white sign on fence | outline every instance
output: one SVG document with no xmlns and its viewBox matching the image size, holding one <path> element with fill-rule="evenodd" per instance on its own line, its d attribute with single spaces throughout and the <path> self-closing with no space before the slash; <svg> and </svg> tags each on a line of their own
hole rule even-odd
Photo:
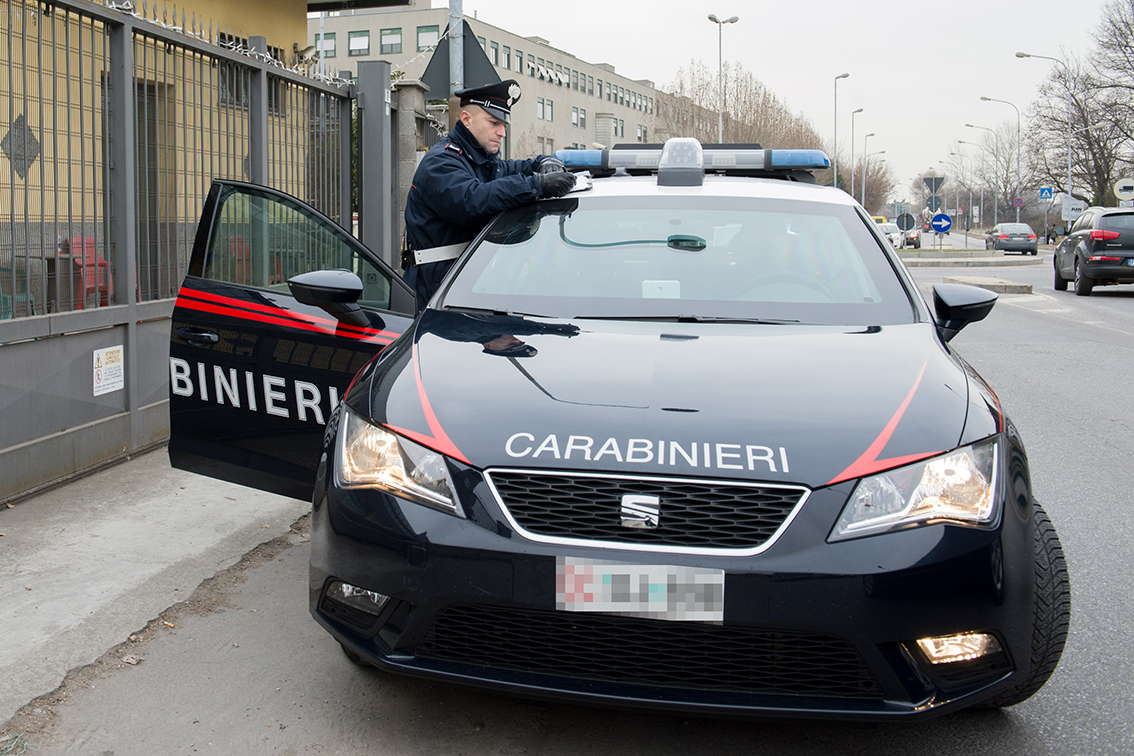
<svg viewBox="0 0 1134 756">
<path fill-rule="evenodd" d="M 97 396 L 119 390 L 124 389 L 124 349 L 122 345 L 94 350 L 93 355 L 93 395 Z"/>
<path fill-rule="evenodd" d="M 1087 204 L 1085 201 L 1071 198 L 1070 196 L 1065 194 L 1063 198 L 1062 215 L 1062 220 L 1070 222 L 1074 220 L 1087 209 Z"/>
</svg>

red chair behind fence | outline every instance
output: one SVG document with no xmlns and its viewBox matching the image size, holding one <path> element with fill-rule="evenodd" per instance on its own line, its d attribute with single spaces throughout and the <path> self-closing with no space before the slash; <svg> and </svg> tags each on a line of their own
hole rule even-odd
<svg viewBox="0 0 1134 756">
<path fill-rule="evenodd" d="M 73 263 L 82 270 L 83 278 L 84 295 L 82 300 L 76 302 L 76 309 L 82 309 L 88 295 L 97 295 L 100 307 L 108 305 L 109 299 L 113 294 L 113 285 L 109 273 L 107 261 L 98 254 L 96 248 L 96 239 L 88 237 L 73 237 L 70 241 Z"/>
</svg>

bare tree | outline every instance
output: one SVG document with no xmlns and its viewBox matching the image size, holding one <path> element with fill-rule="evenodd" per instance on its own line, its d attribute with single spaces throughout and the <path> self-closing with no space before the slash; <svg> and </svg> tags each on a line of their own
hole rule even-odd
<svg viewBox="0 0 1134 756">
<path fill-rule="evenodd" d="M 1114 204 L 1112 187 L 1130 136 L 1126 117 L 1133 114 L 1124 101 L 1134 95 L 1134 89 L 1106 84 L 1103 77 L 1074 57 L 1068 57 L 1063 65 L 1055 67 L 1040 89 L 1039 97 L 1030 107 L 1027 138 L 1030 185 L 1049 185 L 1093 204 Z"/>
<path fill-rule="evenodd" d="M 739 64 L 727 63 L 723 66 L 724 96 L 723 141 L 727 143 L 757 143 L 770 148 L 821 148 L 824 140 L 806 118 L 795 114 L 752 73 Z M 681 136 L 694 137 L 703 142 L 716 142 L 718 137 L 718 74 L 700 61 L 692 61 L 688 67 L 679 70 L 667 93 L 658 92 L 655 129 L 660 137 Z M 830 183 L 832 174 L 830 170 L 815 172 L 820 183 Z"/>
</svg>

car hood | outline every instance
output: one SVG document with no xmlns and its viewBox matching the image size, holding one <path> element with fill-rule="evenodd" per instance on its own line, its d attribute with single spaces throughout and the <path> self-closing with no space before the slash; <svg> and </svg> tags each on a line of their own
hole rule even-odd
<svg viewBox="0 0 1134 756">
<path fill-rule="evenodd" d="M 569 321 L 426 311 L 414 329 L 380 359 L 366 382 L 347 401 L 397 432 L 477 468 L 515 467 L 790 482 L 815 487 L 858 477 L 943 452 L 997 430 L 1000 421 L 994 399 L 976 375 L 937 340 L 931 324 L 859 327 L 579 320 Z"/>
</svg>

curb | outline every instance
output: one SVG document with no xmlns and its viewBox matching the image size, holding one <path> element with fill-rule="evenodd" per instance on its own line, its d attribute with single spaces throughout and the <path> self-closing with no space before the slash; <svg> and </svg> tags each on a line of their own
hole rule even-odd
<svg viewBox="0 0 1134 756">
<path fill-rule="evenodd" d="M 1018 294 L 1033 294 L 1032 285 L 1015 282 L 1000 278 L 977 276 L 954 276 L 942 278 L 944 283 L 964 284 L 982 288 L 992 292 Z"/>
</svg>

